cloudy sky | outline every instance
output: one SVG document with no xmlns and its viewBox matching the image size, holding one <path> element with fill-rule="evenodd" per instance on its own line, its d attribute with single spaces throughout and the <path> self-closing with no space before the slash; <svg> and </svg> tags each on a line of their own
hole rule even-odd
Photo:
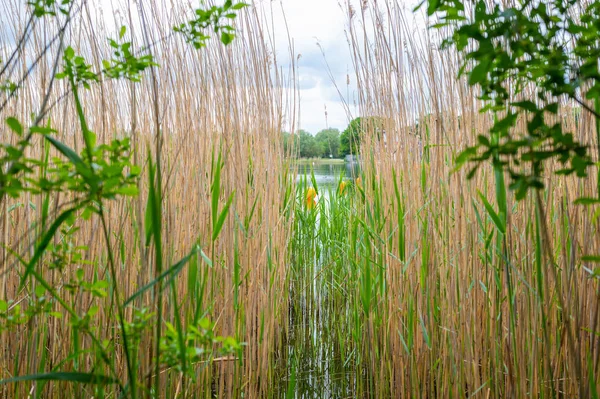
<svg viewBox="0 0 600 399">
<path fill-rule="evenodd" d="M 355 80 L 347 41 L 344 30 L 347 25 L 346 17 L 339 2 L 344 3 L 348 0 L 244 0 L 255 5 L 258 9 L 273 25 L 275 44 L 275 50 L 278 54 L 279 65 L 283 71 L 288 70 L 290 62 L 288 32 L 293 42 L 294 53 L 297 58 L 297 81 L 301 103 L 300 118 L 296 127 L 307 130 L 313 134 L 327 127 L 333 127 L 342 130 L 346 128 L 349 118 L 358 116 L 353 106 L 351 116 L 346 111 L 337 89 L 335 88 L 334 81 L 349 104 L 353 104 L 356 93 Z M 109 31 L 121 23 L 128 24 L 128 21 L 121 21 L 122 13 L 114 10 L 126 8 L 130 0 L 100 0 L 96 2 L 90 2 L 92 11 L 104 14 L 104 22 Z M 4 25 L 14 22 L 8 17 L 15 12 L 9 8 L 26 4 L 21 0 L 0 2 L 0 22 Z M 5 46 L 11 50 L 15 42 L 11 36 L 0 35 L 0 54 Z M 157 5 L 169 5 L 167 0 L 155 0 Z M 190 0 L 190 7 L 198 6 L 199 0 Z M 331 77 L 326 65 L 326 59 L 330 67 Z M 214 0 L 219 4 L 224 0 Z M 346 85 L 349 77 L 351 85 Z"/>
<path fill-rule="evenodd" d="M 295 55 L 300 55 L 297 64 L 298 81 L 300 100 L 300 115 L 299 128 L 304 129 L 314 134 L 327 127 L 344 130 L 351 119 L 358 116 L 356 80 L 346 34 L 348 25 L 347 6 L 348 1 L 358 10 L 363 0 L 255 0 L 254 4 L 273 22 L 275 33 L 275 47 L 285 71 L 287 66 L 282 60 L 289 59 L 288 31 L 293 42 Z M 426 26 L 425 19 L 421 13 L 413 14 L 412 10 L 421 0 L 383 0 L 395 4 L 405 9 L 406 22 L 415 35 Z"/>
<path fill-rule="evenodd" d="M 289 45 L 286 30 L 286 19 L 290 37 L 293 41 L 294 52 L 299 58 L 297 64 L 298 83 L 301 109 L 299 127 L 314 134 L 327 127 L 345 129 L 348 123 L 348 118 L 358 116 L 355 106 L 356 86 L 349 49 L 345 33 L 347 22 L 344 12 L 337 0 L 259 0 L 254 3 L 270 16 L 271 11 L 275 30 L 276 50 L 285 70 L 287 65 L 285 60 L 289 59 Z M 343 105 L 340 92 L 349 106 L 348 111 Z"/>
<path fill-rule="evenodd" d="M 350 119 L 359 116 L 356 105 L 357 97 L 356 80 L 346 34 L 348 24 L 347 15 L 344 11 L 347 0 L 252 0 L 262 15 L 272 22 L 275 41 L 274 46 L 278 56 L 279 65 L 283 71 L 287 71 L 290 63 L 288 32 L 293 42 L 300 101 L 300 117 L 296 127 L 306 130 L 314 134 L 327 127 L 345 129 Z M 114 17 L 111 13 L 114 3 L 130 3 L 126 0 L 101 0 L 94 5 L 103 9 L 110 17 L 105 21 L 110 26 Z M 406 8 L 414 6 L 419 0 L 395 0 Z M 363 0 L 349 0 L 355 5 Z M 199 0 L 191 0 L 192 6 Z M 0 21 L 6 19 L 0 15 Z M 156 0 L 160 5 L 162 0 Z"/>
</svg>

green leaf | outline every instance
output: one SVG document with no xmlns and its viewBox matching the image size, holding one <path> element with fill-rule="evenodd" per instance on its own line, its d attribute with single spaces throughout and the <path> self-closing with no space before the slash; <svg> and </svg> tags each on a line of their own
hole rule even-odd
<svg viewBox="0 0 600 399">
<path fill-rule="evenodd" d="M 458 171 L 466 162 L 477 155 L 477 148 L 475 147 L 469 147 L 464 150 L 456 157 L 455 162 L 455 167 L 452 172 L 454 172 Z"/>
<path fill-rule="evenodd" d="M 81 215 L 82 219 L 87 221 L 88 219 L 89 221 L 94 212 L 94 208 L 90 206 L 86 206 Z"/>
<path fill-rule="evenodd" d="M 64 58 L 67 59 L 71 59 L 73 58 L 75 53 L 72 47 L 70 46 L 66 48 L 64 52 Z"/>
<path fill-rule="evenodd" d="M 469 76 L 468 84 L 472 86 L 478 84 L 482 82 L 486 79 L 490 64 L 490 60 L 486 58 L 486 59 L 482 60 L 478 65 L 474 67 Z"/>
<path fill-rule="evenodd" d="M 35 289 L 35 293 L 38 298 L 43 297 L 46 291 L 46 288 L 41 285 L 37 285 Z"/>
<path fill-rule="evenodd" d="M 147 202 L 146 210 L 144 219 L 145 237 L 145 245 L 147 246 L 149 245 L 152 238 L 153 230 L 152 226 L 153 222 L 153 219 L 152 214 L 153 210 L 151 205 L 150 194 L 149 194 Z"/>
<path fill-rule="evenodd" d="M 90 307 L 86 314 L 90 317 L 91 317 L 95 316 L 98 312 L 99 310 L 99 306 L 95 305 L 94 305 Z"/>
<path fill-rule="evenodd" d="M 126 32 L 126 26 L 124 25 L 120 27 L 119 37 L 121 40 L 124 36 Z"/>
<path fill-rule="evenodd" d="M 224 32 L 222 32 L 220 37 L 221 41 L 224 45 L 228 45 L 229 44 L 234 40 L 235 36 L 235 35 L 230 33 Z"/>
<path fill-rule="evenodd" d="M 46 134 L 45 138 L 60 152 L 67 157 L 86 181 L 91 182 L 91 177 L 93 176 L 93 172 L 91 170 L 84 162 L 74 150 L 64 144 L 53 137 Z"/>
<path fill-rule="evenodd" d="M 214 225 L 217 219 L 219 198 L 221 189 L 221 183 L 220 176 L 222 167 L 221 156 L 220 150 L 217 159 L 216 165 L 214 165 L 214 173 L 213 180 L 211 188 L 211 209 L 213 228 L 214 233 Z"/>
<path fill-rule="evenodd" d="M 431 344 L 429 336 L 422 316 L 420 316 L 420 324 L 424 340 L 428 348 L 431 349 Z"/>
<path fill-rule="evenodd" d="M 149 189 L 147 202 L 144 220 L 145 238 L 145 245 L 149 246 L 153 235 L 155 231 L 154 228 L 154 213 L 158 211 L 156 208 L 155 197 L 156 196 L 155 189 L 155 178 L 156 168 L 149 154 L 148 156 L 149 162 Z"/>
<path fill-rule="evenodd" d="M 553 114 L 557 114 L 558 112 L 558 108 L 559 104 L 555 102 L 548 104 L 545 108 L 545 110 Z"/>
<path fill-rule="evenodd" d="M 249 6 L 249 4 L 241 2 L 239 3 L 237 3 L 230 8 L 234 10 L 239 10 Z"/>
<path fill-rule="evenodd" d="M 581 257 L 582 261 L 590 262 L 594 262 L 599 263 L 600 261 L 600 255 L 586 255 Z"/>
<path fill-rule="evenodd" d="M 428 0 L 428 6 L 427 13 L 430 17 L 431 16 L 437 11 L 440 6 L 440 0 Z"/>
<path fill-rule="evenodd" d="M 114 378 L 98 374 L 75 372 L 53 372 L 51 373 L 46 373 L 30 375 L 20 376 L 2 380 L 0 380 L 0 385 L 10 383 L 26 381 L 66 381 L 79 383 L 96 384 L 113 384 L 118 382 Z"/>
<path fill-rule="evenodd" d="M 423 4 L 427 2 L 427 0 L 422 0 L 420 3 L 413 8 L 413 13 L 418 11 L 423 5 Z"/>
<path fill-rule="evenodd" d="M 139 192 L 138 188 L 137 187 L 133 185 L 128 185 L 130 186 L 125 186 L 118 189 L 116 193 L 127 196 L 137 196 Z"/>
<path fill-rule="evenodd" d="M 478 135 L 477 137 L 479 144 L 480 144 L 486 147 L 490 147 L 490 145 L 491 145 L 489 140 L 486 136 L 482 135 Z"/>
<path fill-rule="evenodd" d="M 33 133 L 37 133 L 45 135 L 53 133 L 57 132 L 55 131 L 57 130 L 50 128 L 48 125 L 47 127 L 41 126 L 33 126 L 30 128 L 30 132 Z"/>
<path fill-rule="evenodd" d="M 496 196 L 496 200 L 498 204 L 499 214 L 503 226 L 506 226 L 508 210 L 506 190 L 503 171 L 502 167 L 499 165 L 494 165 L 495 182 Z"/>
<path fill-rule="evenodd" d="M 597 198 L 583 197 L 575 200 L 574 203 L 580 205 L 587 205 L 600 204 L 600 199 Z"/>
<path fill-rule="evenodd" d="M 212 261 L 201 248 L 200 250 L 200 254 L 202 258 L 206 263 L 208 266 L 212 268 L 213 267 L 213 263 Z"/>
<path fill-rule="evenodd" d="M 213 233 L 212 238 L 213 242 L 218 236 L 221 230 L 227 215 L 235 193 L 235 192 L 236 191 L 232 192 L 228 199 L 226 204 L 220 214 L 216 223 L 213 228 Z"/>
<path fill-rule="evenodd" d="M 10 128 L 12 130 L 20 136 L 22 136 L 23 132 L 23 128 L 21 124 L 16 118 L 12 117 L 8 117 L 5 121 Z"/>
<path fill-rule="evenodd" d="M 537 105 L 531 101 L 527 100 L 524 101 L 514 102 L 513 101 L 512 105 L 523 109 L 530 112 L 534 112 L 538 111 Z"/>
<path fill-rule="evenodd" d="M 494 123 L 492 130 L 492 131 L 497 132 L 503 133 L 506 132 L 515 125 L 518 115 L 519 114 L 515 113 L 509 112 L 504 118 Z"/>
<path fill-rule="evenodd" d="M 145 285 L 137 291 L 124 302 L 123 306 L 126 306 L 138 297 L 158 283 L 169 276 L 172 279 L 176 277 L 181 271 L 183 267 L 198 250 L 199 249 L 195 249 L 179 261 L 157 277 L 149 283 Z"/>
<path fill-rule="evenodd" d="M 211 330 L 212 328 L 212 324 L 208 318 L 204 317 L 199 321 L 198 326 L 204 330 Z"/>
<path fill-rule="evenodd" d="M 502 234 L 506 234 L 506 229 L 499 216 L 494 210 L 490 203 L 487 200 L 483 194 L 478 190 L 478 194 L 482 201 L 490 217 L 498 229 Z"/>
<path fill-rule="evenodd" d="M 21 289 L 25 283 L 27 278 L 32 271 L 36 264 L 43 254 L 47 248 L 55 233 L 59 228 L 78 208 L 70 208 L 64 212 L 55 220 L 36 247 L 33 256 L 29 262 L 26 266 L 26 270 L 21 279 Z"/>
<path fill-rule="evenodd" d="M 292 358 L 291 365 L 290 376 L 287 383 L 286 399 L 295 399 L 297 390 L 296 389 L 297 361 L 293 356 Z"/>
</svg>

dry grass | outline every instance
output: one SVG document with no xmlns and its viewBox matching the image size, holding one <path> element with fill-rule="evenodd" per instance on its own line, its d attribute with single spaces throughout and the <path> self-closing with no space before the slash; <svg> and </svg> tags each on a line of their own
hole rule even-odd
<svg viewBox="0 0 600 399">
<path fill-rule="evenodd" d="M 547 257 L 536 257 L 535 203 L 533 197 L 518 203 L 509 197 L 508 231 L 503 241 L 497 241 L 497 233 L 476 193 L 479 189 L 494 205 L 494 176 L 491 165 L 467 182 L 465 169 L 452 173 L 454 156 L 491 126 L 490 116 L 478 113 L 479 103 L 464 79 L 457 80 L 458 54 L 437 51 L 438 38 L 407 21 L 412 18 L 397 2 L 366 1 L 361 9 L 350 9 L 350 37 L 359 87 L 361 114 L 384 117 L 385 140 L 378 140 L 373 132 L 363 145 L 367 197 L 381 197 L 385 227 L 380 236 L 386 238 L 385 244 L 372 243 L 384 254 L 386 292 L 376 305 L 379 324 L 374 326 L 376 350 L 382 355 L 371 363 L 377 390 L 392 397 L 408 397 L 416 394 L 428 397 L 462 396 L 505 397 L 545 396 L 575 397 L 598 383 L 600 341 L 597 333 L 599 280 L 588 277 L 579 256 L 600 251 L 595 210 L 571 205 L 579 196 L 594 196 L 595 172 L 585 182 L 574 178 L 559 178 L 548 173 L 542 199 L 545 216 L 542 226 L 547 228 Z M 569 104 L 565 104 L 561 117 L 565 126 L 589 144 L 595 135 L 593 117 L 585 114 L 577 124 Z M 405 237 L 400 239 L 397 219 L 398 203 L 392 183 L 394 170 L 398 176 L 405 207 Z M 408 352 L 405 345 L 407 334 L 414 337 L 414 347 Z M 543 281 L 544 299 L 538 297 L 538 276 Z M 400 261 L 400 245 L 408 255 L 406 262 Z M 536 271 L 536 261 L 542 262 L 542 277 Z M 542 326 L 545 316 L 547 334 Z"/>
<path fill-rule="evenodd" d="M 146 152 L 151 149 L 156 157 L 156 140 L 161 140 L 164 202 L 163 234 L 164 264 L 171 265 L 188 253 L 191 247 L 198 243 L 213 263 L 211 268 L 197 255 L 197 275 L 191 276 L 187 267 L 177 280 L 180 313 L 188 323 L 197 305 L 216 325 L 216 334 L 233 335 L 247 343 L 242 362 L 215 362 L 213 367 L 198 366 L 198 382 L 182 391 L 182 378 L 177 372 L 163 372 L 164 397 L 174 397 L 176 392 L 191 397 L 210 396 L 211 390 L 220 395 L 238 396 L 240 385 L 252 397 L 264 396 L 272 383 L 270 373 L 274 353 L 286 328 L 287 291 L 286 282 L 286 243 L 291 223 L 281 213 L 288 182 L 285 178 L 280 133 L 284 124 L 294 123 L 295 109 L 285 102 L 294 89 L 285 87 L 262 30 L 267 27 L 253 8 L 238 19 L 239 39 L 226 49 L 214 40 L 198 52 L 169 31 L 189 14 L 187 6 L 161 3 L 152 1 L 143 3 L 152 50 L 161 67 L 156 70 L 157 92 L 148 73 L 140 84 L 105 81 L 82 94 L 86 116 L 99 141 L 106 142 L 115 137 L 132 137 L 136 162 L 147 170 Z M 0 379 L 49 371 L 74 352 L 77 345 L 83 352 L 93 347 L 87 336 L 77 333 L 68 320 L 44 316 L 1 335 Z M 93 217 L 90 222 L 79 221 L 73 245 L 87 245 L 84 256 L 94 265 L 73 264 L 62 272 L 48 269 L 49 259 L 44 259 L 40 271 L 82 315 L 94 303 L 101 308 L 88 327 L 113 345 L 118 374 L 127 375 L 116 318 L 111 308 L 112 294 L 105 299 L 94 299 L 88 293 L 68 294 L 64 288 L 79 267 L 84 267 L 86 281 L 108 278 L 106 245 L 102 242 L 99 220 Z M 124 299 L 156 277 L 154 253 L 144 242 L 144 215 L 147 203 L 147 177 L 142 178 L 139 198 L 113 201 L 108 210 L 112 249 L 119 254 L 118 284 Z M 25 195 L 2 202 L 2 244 L 29 258 L 37 232 L 34 222 L 40 218 L 42 196 Z M 101 59 L 111 54 L 105 37 L 115 37 L 91 3 L 86 3 L 73 21 L 65 39 L 99 71 Z M 231 192 L 237 193 L 228 220 L 218 240 L 212 246 L 210 212 L 211 158 L 221 149 L 225 166 L 222 172 L 223 204 Z M 47 118 L 59 132 L 59 138 L 69 145 L 81 149 L 73 103 L 61 95 L 69 90 L 66 81 L 56 82 L 51 101 L 58 101 Z M 24 119 L 38 108 L 48 84 L 50 58 L 35 69 L 23 90 L 2 116 L 17 115 Z M 17 292 L 21 268 L 14 257 L 3 251 L 0 277 L 1 297 L 26 304 L 33 296 L 30 285 Z M 140 13 L 132 2 L 116 6 L 115 25 L 128 24 L 135 34 L 134 46 L 142 45 L 143 32 L 139 28 Z M 92 389 L 64 383 L 51 383 L 39 389 L 42 397 L 92 396 Z M 152 376 L 152 330 L 143 331 L 139 359 L 139 376 Z M 44 44 L 57 27 L 45 22 L 37 25 L 26 51 L 32 55 L 40 53 Z M 100 367 L 93 352 L 68 361 L 66 365 L 83 371 Z M 1 397 L 26 397 L 35 384 L 0 385 Z M 17 36 L 24 26 L 25 12 L 5 27 L 2 36 Z M 151 293 L 144 295 L 134 306 L 156 311 Z M 173 302 L 164 301 L 163 319 L 173 323 Z M 70 200 L 67 194 L 52 199 L 52 209 L 57 210 Z M 239 266 L 239 287 L 234 286 L 234 257 Z M 6 1 L 1 6 L 23 10 L 19 2 Z M 30 155 L 38 155 L 42 144 L 37 138 Z M 17 69 L 24 72 L 28 57 L 23 57 Z M 8 129 L 2 127 L 2 141 L 9 139 Z M 125 307 L 126 317 L 132 319 L 132 306 Z M 239 289 L 239 302 L 234 307 L 234 292 Z M 212 387 L 210 380 L 222 372 Z M 203 277 L 207 278 L 205 286 L 199 287 Z M 50 53 L 59 51 L 56 43 Z"/>
</svg>

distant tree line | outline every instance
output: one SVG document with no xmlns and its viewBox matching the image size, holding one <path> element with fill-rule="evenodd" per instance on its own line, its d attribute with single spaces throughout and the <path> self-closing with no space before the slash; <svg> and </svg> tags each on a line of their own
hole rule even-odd
<svg viewBox="0 0 600 399">
<path fill-rule="evenodd" d="M 346 129 L 342 132 L 334 128 L 324 129 L 320 131 L 314 136 L 310 133 L 304 130 L 299 130 L 293 135 L 287 132 L 283 132 L 282 136 L 285 153 L 291 156 L 302 158 L 343 158 L 347 155 L 352 154 L 354 155 L 360 153 L 360 144 L 362 133 L 365 127 L 366 118 L 359 117 L 352 120 Z"/>
</svg>

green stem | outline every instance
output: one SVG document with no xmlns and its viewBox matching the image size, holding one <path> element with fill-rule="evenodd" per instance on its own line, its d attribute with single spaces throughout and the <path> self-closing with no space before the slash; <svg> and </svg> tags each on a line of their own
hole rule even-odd
<svg viewBox="0 0 600 399">
<path fill-rule="evenodd" d="M 125 321 L 123 311 L 120 305 L 121 304 L 116 273 L 115 261 L 114 260 L 114 255 L 111 248 L 110 239 L 102 204 L 100 201 L 99 212 L 102 225 L 104 237 L 106 243 L 109 260 L 109 265 L 111 276 L 114 295 L 117 303 L 116 306 L 117 309 L 125 353 L 127 368 L 131 386 L 131 397 L 136 399 L 136 379 L 135 370 L 132 364 L 131 354 L 129 350 L 129 344 L 125 328 Z"/>
<path fill-rule="evenodd" d="M 594 114 L 596 128 L 597 152 L 598 161 L 600 162 L 600 97 L 595 97 L 594 103 L 596 114 Z M 598 198 L 600 198 L 600 168 L 597 175 Z"/>
</svg>

